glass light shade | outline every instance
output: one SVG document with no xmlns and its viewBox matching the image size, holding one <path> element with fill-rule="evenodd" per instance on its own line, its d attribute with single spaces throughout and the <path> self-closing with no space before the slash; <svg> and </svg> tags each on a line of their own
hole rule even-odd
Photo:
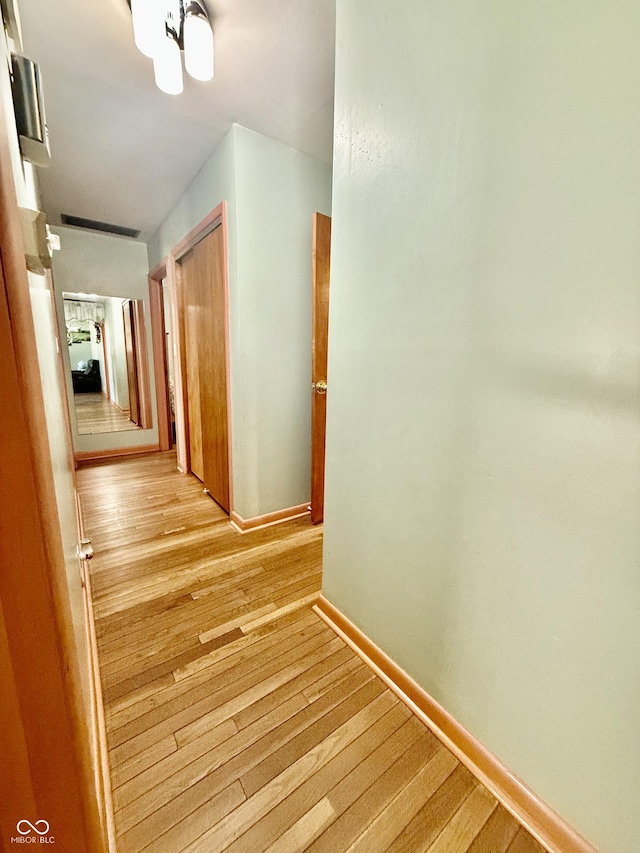
<svg viewBox="0 0 640 853">
<path fill-rule="evenodd" d="M 153 58 L 154 73 L 156 85 L 165 93 L 174 95 L 179 94 L 183 91 L 183 81 L 181 52 L 178 44 L 171 34 L 167 34 L 160 43 Z"/>
<path fill-rule="evenodd" d="M 197 80 L 204 81 L 212 80 L 214 73 L 214 58 L 213 35 L 209 22 L 205 16 L 188 12 L 185 17 L 183 34 L 184 42 L 185 67 L 190 76 Z"/>
<path fill-rule="evenodd" d="M 135 46 L 146 56 L 152 59 L 159 44 L 163 39 L 165 31 L 164 19 L 165 15 L 163 4 L 155 0 L 131 0 L 131 7 Z"/>
</svg>

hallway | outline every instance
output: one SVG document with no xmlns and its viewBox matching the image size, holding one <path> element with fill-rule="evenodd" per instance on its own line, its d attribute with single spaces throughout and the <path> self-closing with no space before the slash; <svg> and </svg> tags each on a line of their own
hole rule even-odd
<svg viewBox="0 0 640 853">
<path fill-rule="evenodd" d="M 75 393 L 74 398 L 74 404 L 78 426 L 78 433 L 82 435 L 126 431 L 139 429 L 138 425 L 131 420 L 126 412 L 119 409 L 115 404 L 100 393 Z"/>
<path fill-rule="evenodd" d="M 86 529 L 96 551 L 90 569 L 109 746 L 119 853 L 202 851 L 326 851 L 463 853 L 532 853 L 542 849 L 310 608 L 321 587 L 321 532 L 305 518 L 242 535 L 232 529 L 225 514 L 204 496 L 196 479 L 176 473 L 173 452 L 83 468 L 77 473 Z"/>
</svg>

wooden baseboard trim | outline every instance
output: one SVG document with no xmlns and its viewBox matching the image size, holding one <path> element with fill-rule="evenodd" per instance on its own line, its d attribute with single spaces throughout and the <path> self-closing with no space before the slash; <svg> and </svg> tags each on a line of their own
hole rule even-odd
<svg viewBox="0 0 640 853">
<path fill-rule="evenodd" d="M 485 747 L 329 601 L 322 595 L 312 608 L 359 656 L 444 744 L 534 837 L 552 853 L 598 853 L 595 849 L 520 780 L 492 753 Z"/>
<path fill-rule="evenodd" d="M 288 508 L 267 514 L 246 519 L 238 515 L 235 511 L 231 511 L 230 516 L 231 524 L 239 533 L 244 533 L 301 517 L 309 514 L 309 504 L 304 504 Z"/>
<path fill-rule="evenodd" d="M 143 455 L 159 452 L 159 444 L 124 447 L 107 450 L 93 451 L 79 451 L 74 454 L 77 467 L 81 467 L 86 464 L 99 461 L 109 460 L 113 458 L 126 456 Z"/>
</svg>

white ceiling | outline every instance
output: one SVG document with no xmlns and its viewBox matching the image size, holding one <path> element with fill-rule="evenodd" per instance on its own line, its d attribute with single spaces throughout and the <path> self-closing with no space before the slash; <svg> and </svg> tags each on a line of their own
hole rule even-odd
<svg viewBox="0 0 640 853">
<path fill-rule="evenodd" d="M 200 84 L 185 75 L 185 91 L 179 96 L 167 96 L 155 87 L 151 62 L 138 52 L 133 43 L 130 12 L 126 0 L 23 0 L 20 5 L 25 55 L 40 63 L 52 154 L 51 167 L 39 170 L 43 206 L 50 222 L 58 223 L 61 212 L 139 229 L 144 241 L 154 232 L 234 121 L 330 163 L 332 154 L 335 20 L 335 0 L 206 0 L 215 37 L 216 69 L 214 81 Z"/>
</svg>

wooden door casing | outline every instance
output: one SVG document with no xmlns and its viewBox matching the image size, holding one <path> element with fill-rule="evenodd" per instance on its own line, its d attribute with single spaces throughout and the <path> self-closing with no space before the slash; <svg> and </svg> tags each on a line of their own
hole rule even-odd
<svg viewBox="0 0 640 853">
<path fill-rule="evenodd" d="M 163 283 L 167 275 L 167 264 L 165 260 L 149 274 L 149 293 L 150 317 L 152 336 L 152 352 L 157 404 L 159 446 L 161 451 L 170 450 L 173 445 L 171 401 L 170 397 L 168 364 L 169 358 L 166 335 L 167 324 L 170 320 L 170 311 L 165 318 L 163 290 Z"/>
<path fill-rule="evenodd" d="M 204 468 L 202 438 L 202 418 L 200 398 L 200 343 L 202 306 L 198 282 L 199 270 L 198 257 L 191 251 L 180 260 L 182 275 L 182 289 L 184 301 L 184 325 L 186 378 L 188 426 L 190 466 L 192 473 L 204 483 Z"/>
<path fill-rule="evenodd" d="M 326 382 L 327 368 L 330 267 L 331 218 L 320 213 L 315 213 L 313 219 L 313 276 L 312 385 L 312 457 L 311 480 L 311 521 L 315 524 L 322 522 L 324 507 L 326 420 L 326 392 L 322 393 L 317 388 L 318 382 Z"/>
</svg>

